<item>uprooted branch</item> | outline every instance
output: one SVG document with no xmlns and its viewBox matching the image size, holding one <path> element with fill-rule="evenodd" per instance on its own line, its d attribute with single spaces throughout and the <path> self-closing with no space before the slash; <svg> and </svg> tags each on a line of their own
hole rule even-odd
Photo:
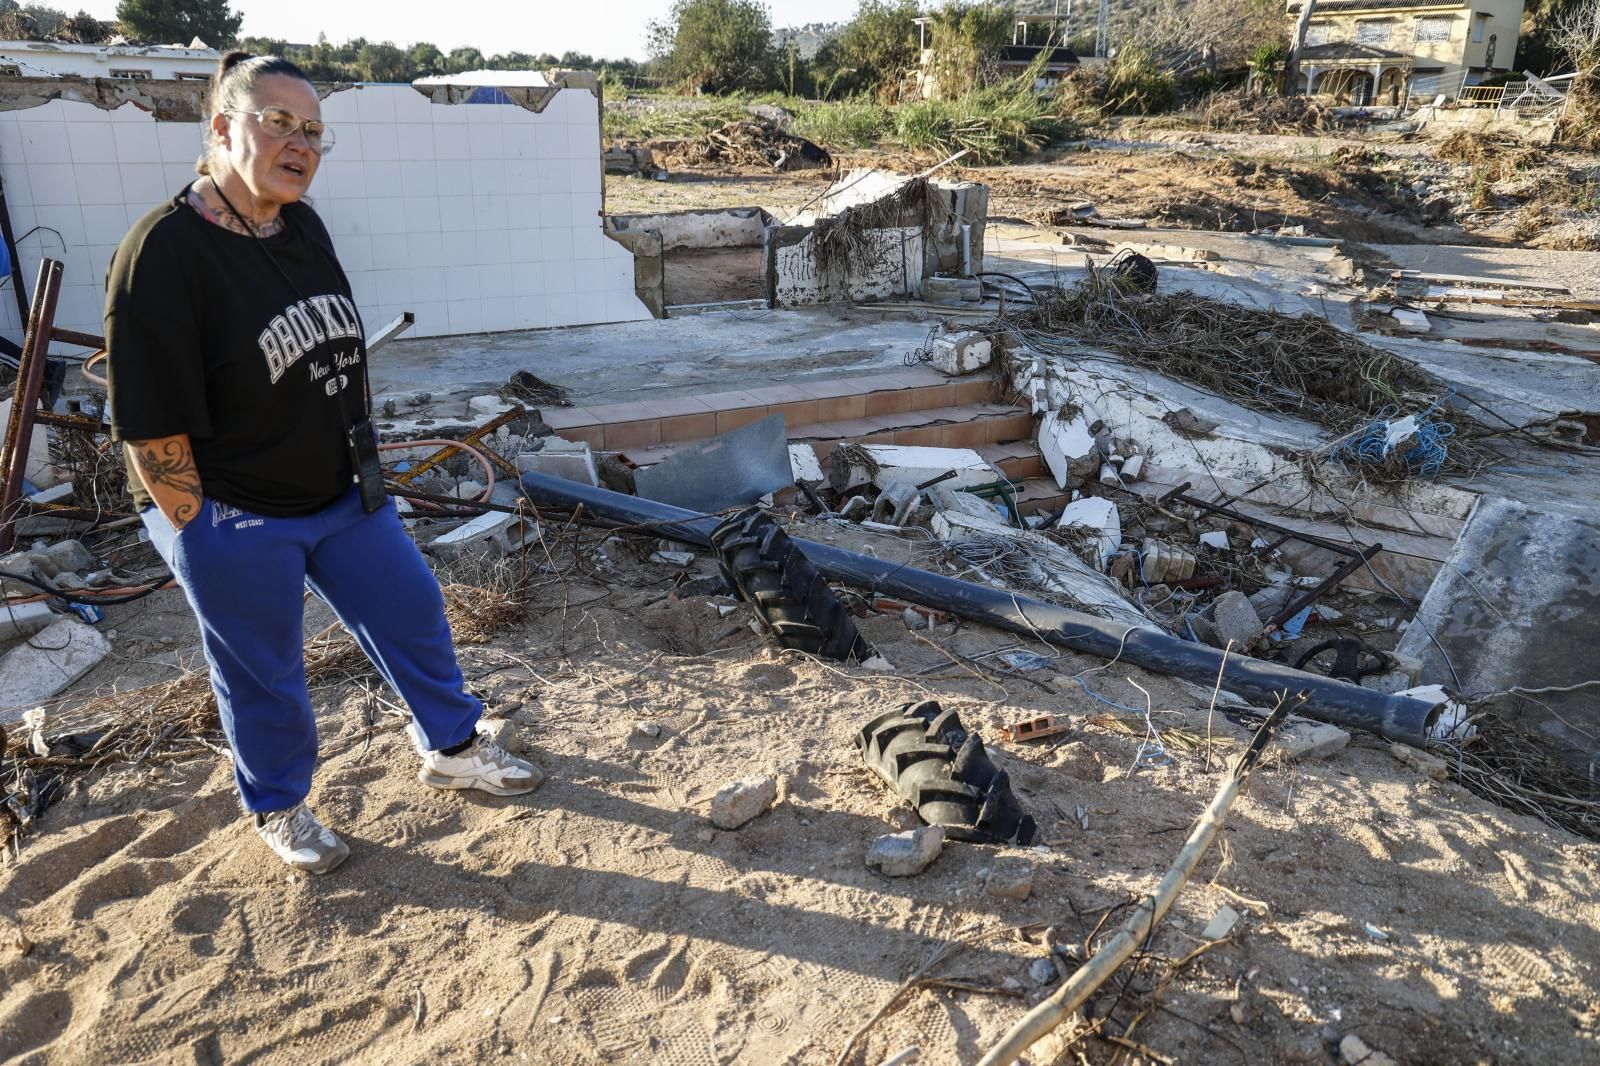
<svg viewBox="0 0 1600 1066">
<path fill-rule="evenodd" d="M 1220 831 L 1233 804 L 1274 731 L 1287 714 L 1290 701 L 1286 692 L 1237 761 L 1233 770 L 1195 826 L 1189 838 L 1154 892 L 1141 902 L 1119 932 L 1051 996 L 1032 1010 L 980 1061 L 980 1066 L 1006 1066 L 1021 1057 L 1032 1045 L 1073 1016 L 1078 1009 L 1143 944 L 1148 943 L 1154 931 L 1192 875 Z"/>
</svg>

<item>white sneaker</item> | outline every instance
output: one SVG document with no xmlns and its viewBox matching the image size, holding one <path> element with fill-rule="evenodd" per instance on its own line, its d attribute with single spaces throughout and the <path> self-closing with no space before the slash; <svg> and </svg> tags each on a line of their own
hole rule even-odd
<svg viewBox="0 0 1600 1066">
<path fill-rule="evenodd" d="M 418 777 L 424 784 L 441 789 L 476 789 L 500 796 L 519 795 L 532 792 L 542 783 L 544 774 L 531 763 L 513 756 L 487 737 L 476 734 L 473 745 L 454 757 L 435 750 L 424 753 Z"/>
<path fill-rule="evenodd" d="M 290 810 L 256 815 L 256 832 L 281 859 L 292 868 L 318 874 L 327 873 L 342 863 L 349 856 L 349 848 L 341 839 L 323 825 L 303 802 Z"/>
</svg>

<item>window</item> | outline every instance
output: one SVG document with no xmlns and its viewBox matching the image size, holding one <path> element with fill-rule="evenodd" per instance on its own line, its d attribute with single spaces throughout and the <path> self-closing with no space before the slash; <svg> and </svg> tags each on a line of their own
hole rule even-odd
<svg viewBox="0 0 1600 1066">
<path fill-rule="evenodd" d="M 1356 23 L 1355 42 L 1363 44 L 1386 44 L 1390 41 L 1391 33 L 1391 24 L 1387 21 L 1365 21 Z"/>
<path fill-rule="evenodd" d="M 1484 38 L 1487 16 L 1479 15 L 1474 21 L 1472 32 L 1472 43 L 1482 43 Z"/>
<path fill-rule="evenodd" d="M 0 64 L 0 76 L 4 76 L 21 77 L 21 71 L 19 67 L 13 64 Z"/>
<path fill-rule="evenodd" d="M 178 72 L 175 76 L 176 80 L 209 81 L 211 74 L 186 72 Z"/>
<path fill-rule="evenodd" d="M 1448 17 L 1431 17 L 1417 19 L 1415 30 L 1415 42 L 1446 41 L 1450 40 L 1453 20 Z"/>
<path fill-rule="evenodd" d="M 152 79 L 152 72 L 148 70 L 112 68 L 109 73 L 109 78 L 130 80 L 137 79 Z"/>
<path fill-rule="evenodd" d="M 1313 22 L 1307 28 L 1305 43 L 1307 47 L 1329 44 L 1331 25 L 1326 22 Z"/>
</svg>

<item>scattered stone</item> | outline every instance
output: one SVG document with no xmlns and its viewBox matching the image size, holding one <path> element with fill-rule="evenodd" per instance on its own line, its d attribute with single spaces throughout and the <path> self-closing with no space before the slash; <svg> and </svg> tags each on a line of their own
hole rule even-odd
<svg viewBox="0 0 1600 1066">
<path fill-rule="evenodd" d="M 777 779 L 769 774 L 756 774 L 730 783 L 722 788 L 711 801 L 709 815 L 711 821 L 718 828 L 729 830 L 737 829 L 759 815 L 775 801 L 777 794 Z"/>
<path fill-rule="evenodd" d="M 1001 858 L 996 860 L 985 881 L 985 891 L 989 896 L 1025 900 L 1031 895 L 1035 876 L 1035 864 L 1029 860 L 1017 858 Z"/>
<path fill-rule="evenodd" d="M 57 567 L 58 572 L 76 572 L 90 569 L 98 564 L 98 560 L 79 541 L 69 539 L 52 544 L 42 550 L 42 554 L 51 559 Z"/>
<path fill-rule="evenodd" d="M 1370 1048 L 1357 1034 L 1348 1034 L 1339 1042 L 1339 1050 L 1342 1062 L 1348 1066 L 1397 1066 L 1394 1060 L 1380 1051 Z"/>
<path fill-rule="evenodd" d="M 1050 957 L 1044 957 L 1033 961 L 1029 966 L 1028 975 L 1033 982 L 1040 986 L 1047 986 L 1056 982 L 1060 976 L 1060 971 L 1054 959 Z"/>
<path fill-rule="evenodd" d="M 1238 1025 L 1244 1025 L 1247 1019 L 1246 1013 L 1241 1003 L 1235 1002 L 1229 1006 L 1229 1014 L 1234 1023 Z"/>
<path fill-rule="evenodd" d="M 1256 640 L 1262 631 L 1263 623 L 1248 597 L 1238 591 L 1230 591 L 1218 597 L 1213 603 L 1212 614 L 1216 645 L 1225 647 L 1230 639 L 1236 649 L 1242 649 Z"/>
<path fill-rule="evenodd" d="M 1002 987 L 1009 991 L 1015 992 L 1023 990 L 1026 986 L 1020 981 L 1013 977 L 1006 977 L 1002 982 Z"/>
<path fill-rule="evenodd" d="M 912 608 L 906 607 L 903 613 L 904 622 L 907 628 L 914 631 L 926 630 L 930 624 L 926 616 Z"/>
<path fill-rule="evenodd" d="M 714 842 L 715 838 L 715 831 L 710 829 L 701 829 L 696 834 L 696 840 L 703 844 L 709 844 Z"/>
<path fill-rule="evenodd" d="M 496 719 L 480 719 L 476 726 L 477 733 L 488 738 L 503 749 L 514 754 L 525 752 L 528 746 L 519 739 L 513 720 L 509 718 L 500 718 Z"/>
<path fill-rule="evenodd" d="M 987 367 L 993 360 L 993 347 L 991 341 L 982 334 L 973 330 L 942 335 L 936 339 L 932 347 L 932 366 L 949 377 L 972 373 Z M 955 300 L 929 296 L 933 302 L 955 302 Z M 977 301 L 981 296 L 963 295 L 959 299 Z M 979 289 L 975 279 L 970 284 L 972 289 Z"/>
<path fill-rule="evenodd" d="M 675 588 L 675 594 L 681 598 L 692 597 L 707 597 L 731 594 L 733 590 L 726 580 L 720 573 L 690 577 Z"/>
<path fill-rule="evenodd" d="M 1277 740 L 1278 749 L 1283 756 L 1291 760 L 1303 760 L 1330 757 L 1346 747 L 1350 739 L 1350 734 L 1336 726 L 1296 718 L 1280 731 Z"/>
<path fill-rule="evenodd" d="M 633 735 L 645 739 L 654 739 L 659 737 L 662 731 L 661 726 L 655 722 L 645 721 L 638 721 L 633 724 Z"/>
<path fill-rule="evenodd" d="M 650 555 L 650 561 L 662 564 L 683 567 L 691 566 L 695 560 L 694 552 L 656 551 Z"/>
<path fill-rule="evenodd" d="M 1446 760 L 1438 756 L 1417 749 L 1408 745 L 1395 743 L 1391 745 L 1390 749 L 1395 758 L 1422 774 L 1435 780 L 1445 780 L 1449 773 L 1449 765 Z"/>
<path fill-rule="evenodd" d="M 869 866 L 877 866 L 884 875 L 895 877 L 911 876 L 920 873 L 936 859 L 941 852 L 945 839 L 944 826 L 924 826 L 909 831 L 879 836 L 868 851 L 865 862 Z"/>
<path fill-rule="evenodd" d="M 0 659 L 0 709 L 43 703 L 77 681 L 111 652 L 110 643 L 100 631 L 73 619 L 62 619 L 42 629 L 37 638 L 14 648 Z"/>
<path fill-rule="evenodd" d="M 446 558 L 465 552 L 477 552 L 509 554 L 526 545 L 537 541 L 539 536 L 538 523 L 532 519 L 512 514 L 492 511 L 469 521 L 437 538 L 426 546 L 426 551 Z"/>
<path fill-rule="evenodd" d="M 52 624 L 58 617 L 48 604 L 43 602 L 35 602 L 12 606 L 0 614 L 0 640 L 9 640 L 30 635 Z"/>
<path fill-rule="evenodd" d="M 1241 916 L 1237 911 L 1226 905 L 1222 905 L 1201 933 L 1201 937 L 1206 940 L 1220 940 L 1228 936 L 1236 926 Z"/>
</svg>

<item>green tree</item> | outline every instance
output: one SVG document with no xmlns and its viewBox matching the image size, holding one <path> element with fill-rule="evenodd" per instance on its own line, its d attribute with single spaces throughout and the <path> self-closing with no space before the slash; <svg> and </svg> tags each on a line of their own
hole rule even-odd
<svg viewBox="0 0 1600 1066">
<path fill-rule="evenodd" d="M 411 67 L 419 77 L 443 74 L 446 68 L 446 58 L 437 46 L 427 42 L 419 42 L 411 46 L 408 55 Z"/>
<path fill-rule="evenodd" d="M 933 52 L 933 72 L 938 97 L 954 99 L 995 80 L 1000 50 L 1009 43 L 1013 20 L 1013 11 L 1009 5 L 994 7 L 983 4 L 954 1 L 932 13 L 930 46 Z"/>
<path fill-rule="evenodd" d="M 243 16 L 229 8 L 227 0 L 120 0 L 116 14 L 125 35 L 131 39 L 157 43 L 187 43 L 196 36 L 215 48 L 230 45 L 236 40 Z"/>
<path fill-rule="evenodd" d="M 446 72 L 451 74 L 483 69 L 485 65 L 484 57 L 478 49 L 470 47 L 464 47 L 451 50 L 446 59 Z"/>
<path fill-rule="evenodd" d="M 815 63 L 817 81 L 827 95 L 871 91 L 888 100 L 896 99 L 902 76 L 918 62 L 918 34 L 913 20 L 921 14 L 917 0 L 861 0 L 853 18 L 820 48 Z"/>
<path fill-rule="evenodd" d="M 408 54 L 391 42 L 368 43 L 359 52 L 356 67 L 362 79 L 371 82 L 411 82 L 415 77 Z"/>
<path fill-rule="evenodd" d="M 776 60 L 768 8 L 757 0 L 675 0 L 666 20 L 649 24 L 650 47 L 668 78 L 714 92 L 767 89 L 777 84 Z"/>
</svg>

